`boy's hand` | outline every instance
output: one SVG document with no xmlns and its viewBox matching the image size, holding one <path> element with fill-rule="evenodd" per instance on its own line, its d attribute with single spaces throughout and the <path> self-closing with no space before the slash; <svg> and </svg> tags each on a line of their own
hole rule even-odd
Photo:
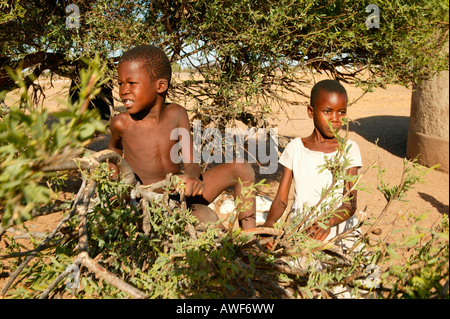
<svg viewBox="0 0 450 319">
<path fill-rule="evenodd" d="M 190 196 L 203 195 L 203 193 L 205 186 L 204 182 L 203 182 L 199 179 L 189 174 L 181 174 L 179 176 L 185 185 L 186 189 L 185 190 L 185 194 L 186 196 Z"/>
<path fill-rule="evenodd" d="M 314 239 L 324 241 L 330 233 L 331 227 L 326 228 L 328 229 L 324 229 L 321 227 L 316 223 L 315 223 L 307 230 L 308 236 Z"/>
</svg>

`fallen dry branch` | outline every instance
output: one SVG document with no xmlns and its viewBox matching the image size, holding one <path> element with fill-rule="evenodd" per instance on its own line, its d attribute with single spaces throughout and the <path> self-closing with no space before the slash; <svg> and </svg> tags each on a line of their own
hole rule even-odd
<svg viewBox="0 0 450 319">
<path fill-rule="evenodd" d="M 74 267 L 84 266 L 91 272 L 100 279 L 104 280 L 134 298 L 145 298 L 146 294 L 138 289 L 125 282 L 112 273 L 107 270 L 96 261 L 89 257 L 89 250 L 87 220 L 87 215 L 96 203 L 93 199 L 95 199 L 96 181 L 84 179 L 75 199 L 71 210 L 36 249 L 26 252 L 27 256 L 10 277 L 8 281 L 3 288 L 1 293 L 4 296 L 8 290 L 26 266 L 40 251 L 49 246 L 50 242 L 66 222 L 70 220 L 75 215 L 79 216 L 78 234 L 78 254 L 73 263 L 63 272 L 55 278 L 39 297 L 41 299 L 48 298 L 49 294 L 57 285 L 74 271 Z M 157 190 L 174 184 L 173 176 L 170 173 L 165 180 L 149 185 L 142 186 L 136 181 L 135 176 L 131 169 L 122 157 L 115 153 L 109 150 L 92 153 L 90 157 L 71 159 L 57 165 L 44 167 L 43 172 L 50 172 L 70 170 L 85 170 L 91 172 L 98 168 L 100 163 L 107 162 L 114 164 L 119 168 L 119 178 L 125 181 L 125 183 L 134 187 L 131 194 L 133 199 L 139 198 L 143 198 L 143 207 L 146 207 L 145 202 L 151 202 L 164 195 L 154 192 Z M 182 203 L 185 205 L 184 196 L 182 189 L 179 190 Z M 150 231 L 147 226 L 146 233 Z M 174 208 L 172 201 L 171 208 Z M 146 224 L 144 219 L 144 229 Z M 25 255 L 21 252 L 20 256 Z M 10 256 L 1 256 L 7 258 Z"/>
<path fill-rule="evenodd" d="M 252 236 L 264 235 L 271 236 L 277 236 L 281 233 L 279 232 L 284 233 L 281 231 L 273 228 L 265 227 L 258 227 L 256 228 L 255 228 L 243 230 L 243 233 L 248 234 Z"/>
<path fill-rule="evenodd" d="M 103 267 L 91 258 L 86 253 L 82 252 L 84 253 L 80 253 L 81 260 L 81 264 L 85 266 L 98 277 L 106 281 L 117 288 L 120 289 L 129 295 L 134 298 L 141 299 L 146 298 L 146 294 L 138 289 L 130 285 L 122 280 L 112 273 L 108 271 Z"/>
<path fill-rule="evenodd" d="M 100 163 L 107 162 L 111 163 L 115 165 L 119 168 L 119 177 L 123 180 L 129 185 L 134 186 L 137 182 L 134 174 L 131 168 L 122 157 L 118 154 L 110 150 L 104 150 L 91 154 L 91 157 L 77 158 L 71 159 L 64 162 L 60 164 L 53 166 L 49 166 L 42 168 L 42 172 L 52 172 L 70 170 L 79 170 L 79 169 L 91 171 L 97 168 Z"/>
<path fill-rule="evenodd" d="M 88 211 L 90 210 L 91 200 L 95 191 L 96 183 L 93 181 L 86 181 L 87 186 L 80 191 L 82 191 L 80 200 L 77 206 L 77 214 L 80 219 L 78 230 L 79 241 L 78 246 L 79 253 L 77 258 L 74 262 L 74 264 L 81 264 L 87 268 L 98 277 L 104 280 L 114 286 L 120 289 L 134 298 L 145 298 L 146 294 L 126 283 L 112 273 L 108 271 L 89 256 L 88 251 L 88 240 L 87 217 Z M 56 278 L 53 283 L 48 286 L 52 289 L 47 289 L 39 298 L 46 298 L 51 290 L 63 279 L 71 273 L 71 271 L 66 271 Z M 117 157 L 115 156 L 102 156 L 103 154 L 93 157 L 98 163 Z M 96 166 L 92 164 L 92 161 L 85 161 L 90 170 L 96 168 Z M 123 163 L 117 160 L 116 159 L 115 164 Z M 114 155 L 109 152 L 105 155 Z"/>
<path fill-rule="evenodd" d="M 58 224 L 39 246 L 30 252 L 23 262 L 19 266 L 11 275 L 1 292 L 4 297 L 8 290 L 26 266 L 39 252 L 45 248 L 66 222 L 76 215 L 80 216 L 80 223 L 78 228 L 79 244 L 79 253 L 73 264 L 78 265 L 83 265 L 99 277 L 127 293 L 134 298 L 141 298 L 146 297 L 144 293 L 124 282 L 113 274 L 109 272 L 88 256 L 87 218 L 87 214 L 90 208 L 96 185 L 94 181 L 88 181 L 84 179 L 75 199 L 73 207 L 69 213 Z M 108 150 L 93 154 L 92 158 L 71 159 L 65 162 L 55 166 L 50 166 L 43 169 L 46 172 L 66 170 L 84 169 L 90 171 L 95 169 L 103 162 L 109 161 L 117 165 L 120 171 L 120 177 L 130 184 L 135 184 L 136 180 L 131 170 L 124 160 L 117 154 Z M 58 276 L 41 295 L 40 298 L 46 298 L 51 290 L 62 280 L 69 275 L 73 270 L 67 268 L 63 273 Z"/>
</svg>

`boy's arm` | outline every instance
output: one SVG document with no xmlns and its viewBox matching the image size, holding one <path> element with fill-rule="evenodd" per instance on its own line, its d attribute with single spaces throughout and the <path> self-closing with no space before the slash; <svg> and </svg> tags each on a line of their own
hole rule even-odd
<svg viewBox="0 0 450 319">
<path fill-rule="evenodd" d="M 122 140 L 119 133 L 121 127 L 122 121 L 116 117 L 111 121 L 110 126 L 110 130 L 111 134 L 109 142 L 107 148 L 115 152 L 121 156 L 122 156 L 122 150 L 123 152 L 122 144 Z M 113 172 L 113 179 L 117 179 L 116 178 L 119 172 L 119 168 L 114 164 L 113 163 L 109 163 L 109 167 Z"/>
<path fill-rule="evenodd" d="M 203 182 L 199 179 L 201 174 L 201 169 L 199 163 L 195 163 L 194 160 L 193 143 L 191 134 L 184 136 L 190 140 L 184 141 L 182 134 L 180 139 L 182 148 L 181 151 L 184 168 L 184 173 L 179 176 L 185 184 L 186 188 L 185 192 L 186 196 L 202 195 L 205 186 Z M 190 124 L 188 116 L 186 110 L 180 106 L 181 109 L 178 127 L 184 129 L 190 132 Z"/>
<path fill-rule="evenodd" d="M 289 193 L 293 178 L 293 172 L 288 167 L 284 167 L 282 174 L 281 180 L 279 186 L 276 196 L 270 208 L 269 213 L 265 222 L 261 227 L 272 227 L 280 219 L 284 212 L 287 206 L 288 199 Z"/>
<path fill-rule="evenodd" d="M 108 149 L 113 151 L 117 153 L 122 156 L 123 147 L 122 146 L 122 140 L 120 134 L 121 129 L 123 125 L 124 125 L 123 120 L 121 120 L 119 116 L 114 117 L 111 122 L 109 127 L 111 134 L 110 139 L 108 145 Z"/>
</svg>

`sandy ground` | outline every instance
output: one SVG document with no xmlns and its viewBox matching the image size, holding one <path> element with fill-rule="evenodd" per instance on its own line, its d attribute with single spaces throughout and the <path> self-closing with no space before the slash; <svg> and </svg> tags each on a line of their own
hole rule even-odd
<svg viewBox="0 0 450 319">
<path fill-rule="evenodd" d="M 348 115 L 353 121 L 349 127 L 349 138 L 357 142 L 362 152 L 363 164 L 367 169 L 378 159 L 380 166 L 386 169 L 386 179 L 392 186 L 400 181 L 403 164 L 403 160 L 406 155 L 406 144 L 408 133 L 411 97 L 411 89 L 399 86 L 388 86 L 387 89 L 378 89 L 374 92 L 367 94 L 348 108 Z M 428 218 L 421 222 L 421 226 L 428 227 L 440 220 L 442 214 L 449 214 L 449 173 L 434 170 L 425 176 L 425 183 L 416 185 L 408 194 L 406 202 L 397 202 L 392 205 L 389 211 L 381 221 L 380 225 L 383 230 L 389 226 L 399 213 L 405 216 L 409 214 L 416 216 L 424 212 L 429 212 Z M 302 137 L 310 134 L 313 128 L 312 121 L 308 118 L 305 107 L 301 106 L 291 107 L 286 106 L 283 110 L 276 111 L 271 123 L 278 127 L 278 134 L 290 139 L 298 136 Z M 379 216 L 386 203 L 383 196 L 376 188 L 378 184 L 377 168 L 369 170 L 363 177 L 362 184 L 369 189 L 358 194 L 358 205 L 359 217 Z M 69 84 L 63 81 L 55 81 L 53 87 L 49 87 L 47 82 L 46 94 L 45 105 L 51 112 L 64 108 L 62 103 L 66 90 L 60 90 Z M 49 232 L 61 218 L 60 213 L 36 218 L 28 223 L 31 231 Z M 257 178 L 265 178 L 269 186 L 262 189 L 260 195 L 266 195 L 274 199 L 277 190 L 281 170 L 271 176 L 263 175 Z M 361 90 L 357 88 L 346 86 L 351 101 L 361 96 Z M 396 228 L 401 228 L 408 225 L 407 218 L 398 218 Z M 101 148 L 106 146 L 107 137 L 103 136 L 98 139 L 96 147 Z M 6 279 L 0 277 L 0 289 L 4 283 Z M 4 245 L 0 242 L 0 254 Z M 395 236 L 402 236 L 398 234 L 390 238 L 395 241 Z M 7 103 L 13 99 L 7 96 Z M 291 201 L 293 198 L 293 189 L 291 189 Z M 378 147 L 374 143 L 379 138 Z"/>
</svg>

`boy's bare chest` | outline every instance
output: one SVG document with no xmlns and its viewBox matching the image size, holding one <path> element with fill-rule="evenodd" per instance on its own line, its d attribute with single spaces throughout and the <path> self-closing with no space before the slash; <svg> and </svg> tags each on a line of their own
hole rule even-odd
<svg viewBox="0 0 450 319">
<path fill-rule="evenodd" d="M 122 140 L 124 147 L 130 150 L 141 152 L 145 152 L 159 150 L 165 151 L 167 148 L 171 148 L 177 141 L 170 139 L 171 133 L 175 128 L 170 125 L 162 123 L 158 123 L 158 125 L 147 126 L 143 125 L 136 125 L 130 128 L 130 129 L 123 133 Z"/>
</svg>

